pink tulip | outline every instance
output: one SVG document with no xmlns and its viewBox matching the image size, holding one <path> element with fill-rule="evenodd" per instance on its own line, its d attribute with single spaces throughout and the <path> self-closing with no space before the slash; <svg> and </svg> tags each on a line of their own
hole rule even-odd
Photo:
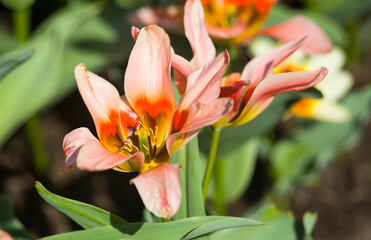
<svg viewBox="0 0 371 240">
<path fill-rule="evenodd" d="M 313 86 L 320 82 L 327 74 L 327 70 L 324 68 L 308 71 L 277 74 L 273 75 L 273 68 L 275 67 L 299 48 L 304 46 L 308 38 L 290 42 L 283 46 L 265 55 L 255 58 L 248 63 L 241 74 L 237 73 L 233 73 L 223 79 L 221 83 L 221 88 L 220 97 L 227 97 L 233 99 L 234 105 L 231 111 L 223 118 L 213 125 L 218 128 L 241 125 L 253 119 L 265 109 L 273 99 L 274 94 L 290 91 L 299 91 Z M 192 48 L 194 55 L 193 59 L 189 62 L 181 57 L 173 54 L 172 64 L 176 71 L 175 78 L 179 92 L 186 88 L 191 87 L 196 83 L 187 77 L 191 73 L 213 59 L 215 55 L 215 48 L 210 38 L 207 33 L 204 22 L 204 15 L 200 0 L 188 0 L 185 5 L 185 11 L 184 19 L 186 35 Z"/>
<path fill-rule="evenodd" d="M 89 171 L 98 171 L 112 169 L 124 172 L 140 172 L 138 176 L 131 181 L 137 188 L 146 208 L 159 217 L 170 218 L 177 212 L 181 201 L 181 193 L 178 173 L 180 164 L 169 164 L 170 156 L 187 143 L 199 132 L 202 127 L 213 124 L 228 113 L 232 107 L 232 100 L 227 98 L 218 98 L 220 93 L 220 81 L 229 63 L 229 53 L 224 52 L 200 69 L 189 75 L 189 81 L 195 81 L 194 87 L 188 87 L 176 107 L 170 74 L 171 50 L 169 37 L 162 28 L 153 25 L 134 32 L 136 41 L 131 53 L 125 75 L 125 95 L 120 97 L 118 91 L 107 81 L 88 71 L 82 63 L 75 67 L 75 75 L 79 91 L 94 120 L 99 140 L 93 136 L 87 128 L 76 129 L 65 136 L 63 146 L 66 157 L 66 168 L 70 169 L 72 164 L 76 163 L 78 168 Z"/>
</svg>

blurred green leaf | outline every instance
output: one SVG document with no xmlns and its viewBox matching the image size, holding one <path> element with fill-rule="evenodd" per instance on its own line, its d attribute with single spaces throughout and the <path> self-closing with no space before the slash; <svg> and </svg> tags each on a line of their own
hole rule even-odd
<svg viewBox="0 0 371 240">
<path fill-rule="evenodd" d="M 0 37 L 1 41 L 0 48 L 0 53 L 4 53 L 9 51 L 10 50 L 15 49 L 18 45 L 18 41 L 10 34 L 4 30 L 0 28 Z"/>
<path fill-rule="evenodd" d="M 187 208 L 188 204 L 187 203 L 187 192 L 188 194 L 187 187 L 187 158 L 186 160 L 187 155 L 187 151 L 185 146 L 181 148 L 171 156 L 171 162 L 174 163 L 178 163 L 182 164 L 183 167 L 179 169 L 179 177 L 181 185 L 182 197 L 180 208 L 173 218 L 175 220 L 183 219 L 188 217 Z"/>
<path fill-rule="evenodd" d="M 234 151 L 222 152 L 218 153 L 218 161 L 223 161 L 222 176 L 223 176 L 222 183 L 223 181 L 224 196 L 226 203 L 230 203 L 236 200 L 242 196 L 247 189 L 251 181 L 253 176 L 258 155 L 259 140 L 256 138 L 252 138 L 233 150 Z M 215 181 L 213 177 L 210 184 L 208 195 L 212 197 L 215 195 Z"/>
<path fill-rule="evenodd" d="M 12 70 L 27 60 L 33 55 L 34 51 L 33 50 L 25 49 L 27 50 L 22 50 L 14 51 L 0 55 L 0 80 Z"/>
<path fill-rule="evenodd" d="M 99 239 L 108 239 L 112 240 L 117 239 L 132 239 L 151 240 L 155 239 L 168 240 L 181 239 L 185 237 L 191 239 L 202 234 L 208 234 L 219 229 L 246 226 L 256 226 L 261 225 L 261 222 L 256 221 L 243 218 L 215 216 L 203 216 L 201 217 L 193 217 L 185 219 L 164 223 L 130 223 L 122 225 L 114 225 L 95 228 L 83 231 L 78 231 L 51 236 L 41 239 L 46 240 L 69 239 L 73 240 L 76 239 L 80 240 L 89 239 L 101 240 Z M 189 234 L 193 235 L 186 237 Z"/>
<path fill-rule="evenodd" d="M 0 229 L 5 231 L 9 233 L 14 239 L 15 240 L 27 240 L 32 238 L 29 235 L 25 230 L 21 222 L 16 218 L 14 213 L 13 212 L 13 208 L 10 199 L 5 195 L 0 195 Z"/>
<path fill-rule="evenodd" d="M 122 29 L 127 30 L 127 37 L 130 38 L 130 28 L 124 29 L 125 24 L 121 24 L 121 27 L 112 25 L 111 20 L 117 23 L 120 13 L 122 19 L 122 12 L 114 12 L 113 16 L 99 16 L 99 5 L 91 4 L 76 5 L 72 8 L 65 8 L 49 17 L 35 32 L 32 39 L 25 45 L 31 48 L 35 48 L 36 52 L 32 58 L 7 75 L 0 84 L 0 107 L 2 111 L 0 118 L 0 124 L 8 127 L 0 129 L 0 147 L 7 137 L 36 112 L 54 103 L 59 100 L 76 87 L 73 72 L 74 67 L 83 61 L 91 72 L 112 61 L 117 55 L 121 59 L 125 59 L 130 51 L 122 33 Z M 98 49 L 88 44 L 87 40 L 94 41 L 103 48 Z M 120 48 L 116 47 L 115 42 L 119 43 Z M 105 48 L 114 49 L 106 52 Z M 116 40 L 120 37 L 120 41 Z"/>
<path fill-rule="evenodd" d="M 36 0 L 1 0 L 2 3 L 8 8 L 12 10 L 22 10 L 28 8 L 32 6 Z"/>
<path fill-rule="evenodd" d="M 270 204 L 268 204 L 260 207 L 253 212 L 248 214 L 249 217 L 254 217 L 260 220 L 265 222 L 266 224 L 262 226 L 254 228 L 249 228 L 243 227 L 224 230 L 219 231 L 210 235 L 210 240 L 223 240 L 228 239 L 228 240 L 251 239 L 268 240 L 275 239 L 296 240 L 307 239 L 311 239 L 310 232 L 306 232 L 302 222 L 295 220 L 293 216 L 289 213 L 280 211 Z"/>
<path fill-rule="evenodd" d="M 362 135 L 363 131 L 364 122 L 367 118 L 370 112 L 371 98 L 371 84 L 361 89 L 351 92 L 344 101 L 344 105 L 349 109 L 353 117 L 350 121 L 342 124 L 326 123 L 314 123 L 310 126 L 305 126 L 296 133 L 294 139 L 283 139 L 274 146 L 272 153 L 272 165 L 276 179 L 274 188 L 280 192 L 284 192 L 290 190 L 293 185 L 303 180 L 317 167 L 324 168 L 320 161 L 329 162 L 325 159 L 332 159 L 336 153 L 348 150 L 355 146 L 359 141 Z M 310 166 L 315 167 L 310 172 Z"/>
<path fill-rule="evenodd" d="M 127 222 L 121 218 L 109 212 L 94 206 L 84 203 L 59 196 L 48 191 L 40 182 L 36 182 L 35 186 L 38 192 L 43 199 L 76 222 L 78 224 L 85 229 L 95 228 L 98 227 L 116 224 L 126 224 Z"/>
</svg>

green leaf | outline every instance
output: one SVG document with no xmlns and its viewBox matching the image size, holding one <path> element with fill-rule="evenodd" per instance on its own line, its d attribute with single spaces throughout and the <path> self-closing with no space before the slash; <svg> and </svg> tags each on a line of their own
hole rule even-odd
<svg viewBox="0 0 371 240">
<path fill-rule="evenodd" d="M 0 37 L 1 41 L 0 48 L 0 53 L 4 53 L 9 51 L 10 50 L 14 49 L 18 46 L 18 42 L 13 35 L 12 35 L 1 28 L 0 29 Z"/>
<path fill-rule="evenodd" d="M 0 80 L 12 70 L 27 60 L 33 55 L 34 51 L 33 50 L 25 49 L 27 50 L 22 50 L 14 51 L 0 55 Z"/>
<path fill-rule="evenodd" d="M 318 214 L 316 213 L 312 213 L 306 212 L 303 217 L 303 224 L 306 232 L 309 236 L 311 234 L 314 228 L 318 218 Z"/>
<path fill-rule="evenodd" d="M 223 240 L 228 239 L 228 240 L 251 239 L 267 240 L 276 239 L 292 240 L 305 239 L 310 239 L 310 236 L 305 232 L 302 221 L 298 221 L 289 213 L 280 211 L 271 204 L 267 204 L 260 207 L 253 212 L 248 214 L 248 216 L 255 217 L 260 220 L 265 222 L 266 224 L 262 226 L 254 228 L 249 228 L 243 227 L 224 230 L 219 231 L 210 235 L 210 240 Z"/>
<path fill-rule="evenodd" d="M 130 239 L 151 240 L 155 239 L 168 240 L 180 239 L 187 237 L 187 239 L 191 239 L 202 234 L 207 234 L 220 229 L 224 229 L 225 225 L 219 224 L 224 220 L 228 227 L 253 226 L 261 225 L 262 223 L 257 221 L 241 218 L 217 216 L 203 216 L 201 217 L 193 217 L 185 219 L 164 223 L 131 223 L 94 228 L 83 231 L 78 231 L 42 238 L 44 240 L 74 239 L 85 240 L 95 239 L 96 240 L 103 240 L 108 239 L 112 240 L 119 239 Z M 194 231 L 191 236 L 186 236 Z"/>
<path fill-rule="evenodd" d="M 85 229 L 87 229 L 104 226 L 116 224 L 126 224 L 127 222 L 121 218 L 111 213 L 97 207 L 84 203 L 59 196 L 48 191 L 40 182 L 36 182 L 35 186 L 38 192 L 43 199 L 76 222 L 78 224 Z"/>
<path fill-rule="evenodd" d="M 345 151 L 354 147 L 359 141 L 363 133 L 363 121 L 367 121 L 367 117 L 370 112 L 371 100 L 371 84 L 361 89 L 352 92 L 346 98 L 343 103 L 350 111 L 353 117 L 349 122 L 339 124 L 329 123 L 314 123 L 305 125 L 297 131 L 294 139 L 283 139 L 274 146 L 271 157 L 273 169 L 276 179 L 274 187 L 276 191 L 283 193 L 290 190 L 293 186 L 299 182 L 304 181 L 314 173 L 321 169 L 334 157 L 336 153 Z M 308 169 L 311 165 L 313 167 Z"/>
<path fill-rule="evenodd" d="M 204 216 L 205 212 L 202 194 L 202 187 L 201 180 L 202 182 L 203 171 L 201 171 L 200 164 L 199 154 L 198 141 L 197 136 L 186 145 L 187 157 L 186 156 L 187 162 L 187 209 L 188 217 L 200 216 Z"/>
<path fill-rule="evenodd" d="M 242 196 L 247 189 L 251 181 L 255 169 L 255 165 L 257 160 L 259 143 L 259 139 L 254 138 L 244 142 L 242 145 L 241 145 L 236 148 L 232 151 L 226 152 L 220 152 L 218 155 L 218 161 L 222 161 L 223 163 L 222 173 L 223 179 L 222 178 L 224 192 L 224 196 L 226 203 L 230 203 L 236 200 Z M 214 192 L 215 187 L 214 178 L 212 178 L 209 189 L 208 193 L 212 198 L 215 194 Z"/>
<path fill-rule="evenodd" d="M 22 224 L 15 216 L 11 202 L 9 198 L 5 195 L 0 195 L 0 229 L 5 231 L 9 233 L 14 239 L 15 240 L 27 240 L 32 238 L 29 235 L 25 230 Z"/>
<path fill-rule="evenodd" d="M 172 218 L 175 220 L 183 219 L 188 217 L 187 208 L 187 162 L 186 157 L 187 153 L 186 146 L 181 147 L 176 153 L 171 156 L 171 162 L 174 163 L 181 163 L 183 167 L 179 169 L 179 177 L 181 185 L 182 197 L 181 204 L 179 209 L 175 216 Z"/>
</svg>

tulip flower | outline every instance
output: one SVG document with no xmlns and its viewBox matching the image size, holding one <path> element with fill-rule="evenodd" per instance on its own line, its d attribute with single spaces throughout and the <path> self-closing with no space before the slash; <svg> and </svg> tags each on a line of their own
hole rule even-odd
<svg viewBox="0 0 371 240">
<path fill-rule="evenodd" d="M 130 55 L 125 75 L 125 95 L 120 97 L 118 91 L 107 81 L 88 71 L 82 63 L 75 68 L 75 76 L 80 93 L 93 118 L 99 140 L 86 128 L 79 128 L 66 135 L 63 144 L 66 160 L 66 168 L 70 169 L 72 164 L 76 163 L 78 168 L 90 171 L 98 171 L 110 169 L 125 172 L 139 172 L 140 174 L 131 181 L 136 187 L 147 209 L 160 218 L 170 218 L 176 213 L 180 205 L 181 197 L 181 192 L 179 180 L 179 170 L 180 164 L 169 164 L 170 156 L 196 136 L 202 127 L 212 124 L 229 112 L 233 104 L 231 99 L 225 98 L 219 98 L 220 88 L 220 81 L 229 63 L 229 53 L 224 52 L 200 69 L 190 74 L 187 81 L 196 82 L 192 87 L 188 86 L 184 94 L 176 105 L 170 75 L 171 50 L 169 37 L 162 28 L 154 25 L 142 29 L 135 34 L 136 42 Z"/>
<path fill-rule="evenodd" d="M 338 48 L 334 48 L 330 53 L 312 56 L 305 55 L 300 49 L 284 61 L 274 69 L 274 73 L 278 73 L 298 71 L 303 71 L 324 65 L 328 68 L 329 73 L 325 79 L 314 87 L 322 93 L 323 98 L 319 99 L 305 98 L 299 100 L 290 107 L 290 113 L 295 116 L 329 122 L 339 123 L 349 120 L 350 116 L 349 110 L 339 103 L 339 101 L 350 89 L 353 83 L 353 79 L 349 72 L 342 70 L 345 60 L 345 55 L 342 50 Z M 276 45 L 271 39 L 263 38 L 257 38 L 252 42 L 251 47 L 252 52 L 256 55 L 260 55 L 274 49 Z"/>
<path fill-rule="evenodd" d="M 262 28 L 268 16 L 271 9 L 278 0 L 202 0 L 202 4 L 204 8 L 205 16 L 205 24 L 210 35 L 215 39 L 226 43 L 229 45 L 246 44 L 250 43 L 253 38 L 260 35 L 268 35 L 284 42 L 288 42 L 296 40 L 308 35 L 306 42 L 302 45 L 301 49 L 309 54 L 316 54 L 329 52 L 332 47 L 331 42 L 323 31 L 314 23 L 306 17 L 299 15 L 286 21 L 266 28 Z"/>
</svg>

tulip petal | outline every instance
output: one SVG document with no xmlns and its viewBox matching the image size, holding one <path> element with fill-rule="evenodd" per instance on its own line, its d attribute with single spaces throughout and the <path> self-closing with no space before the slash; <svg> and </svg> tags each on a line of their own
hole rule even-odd
<svg viewBox="0 0 371 240">
<path fill-rule="evenodd" d="M 92 140 L 96 140 L 98 143 L 98 140 L 93 136 L 88 128 L 82 127 L 72 131 L 65 136 L 63 141 L 63 145 L 64 153 L 66 157 L 65 162 L 65 166 L 66 170 L 70 170 L 72 169 L 72 165 L 76 163 L 76 157 L 79 150 L 81 146 Z"/>
<path fill-rule="evenodd" d="M 341 123 L 346 122 L 351 118 L 351 114 L 349 110 L 340 104 L 322 99 L 317 99 L 303 98 L 293 104 L 290 108 L 290 112 L 297 116 L 305 118 L 315 119 L 320 121 L 337 123 Z"/>
<path fill-rule="evenodd" d="M 174 69 L 174 77 L 175 83 L 180 94 L 183 95 L 185 91 L 187 83 L 187 77 L 194 71 L 190 63 L 185 59 L 179 55 L 176 54 L 172 52 L 171 58 L 171 65 Z"/>
<path fill-rule="evenodd" d="M 131 29 L 131 34 L 134 40 L 135 41 L 136 41 L 140 32 L 140 29 L 134 26 L 132 26 Z"/>
<path fill-rule="evenodd" d="M 172 133 L 168 138 L 166 145 L 169 153 L 172 154 L 190 141 L 203 127 L 208 126 L 213 124 L 224 116 L 230 112 L 233 106 L 233 100 L 229 98 L 219 98 L 214 100 L 210 103 L 208 105 L 204 105 L 199 103 L 194 103 L 190 108 L 188 114 L 183 115 L 184 118 L 181 126 L 174 126 Z"/>
<path fill-rule="evenodd" d="M 194 0 L 188 0 L 185 4 L 185 12 L 184 16 L 185 34 L 189 41 L 193 51 L 194 56 L 191 61 L 194 67 L 194 71 L 202 67 L 211 60 L 215 58 L 216 52 L 215 47 L 211 39 L 208 34 L 207 30 L 204 23 L 204 14 L 201 2 Z"/>
<path fill-rule="evenodd" d="M 90 72 L 88 72 L 84 64 L 78 64 L 75 69 L 75 75 L 79 91 L 94 121 L 99 138 L 104 145 L 105 146 L 113 151 L 117 151 L 115 145 L 120 145 L 124 136 L 120 122 L 120 97 L 116 88 L 110 83 L 104 79 Z"/>
<path fill-rule="evenodd" d="M 179 179 L 179 169 L 181 166 L 181 164 L 164 164 L 157 167 L 151 169 L 139 175 L 135 178 L 129 181 L 135 185 L 139 193 L 146 208 L 157 216 L 161 218 L 165 218 L 169 219 L 177 212 L 180 206 L 181 202 L 181 187 Z"/>
<path fill-rule="evenodd" d="M 130 106 L 128 100 L 127 102 L 126 96 L 122 95 L 120 101 L 120 117 L 124 138 L 127 139 L 134 134 L 135 129 L 137 125 L 140 120 L 139 116 L 136 113 Z"/>
<path fill-rule="evenodd" d="M 272 100 L 272 98 L 275 94 L 291 91 L 298 91 L 306 89 L 311 87 L 319 83 L 326 76 L 328 72 L 326 68 L 321 68 L 309 71 L 295 72 L 282 73 L 273 75 L 263 80 L 255 89 L 250 98 L 246 99 L 247 103 L 244 103 L 244 108 L 239 116 L 233 122 L 230 126 L 235 126 L 240 125 L 247 122 L 251 120 L 264 110 L 269 104 Z"/>
<path fill-rule="evenodd" d="M 205 23 L 208 32 L 213 38 L 220 39 L 228 39 L 232 38 L 237 37 L 245 32 L 247 28 L 246 27 L 246 23 L 242 21 L 241 21 L 228 28 L 215 26 Z"/>
<path fill-rule="evenodd" d="M 314 22 L 307 18 L 299 15 L 289 20 L 282 23 L 271 26 L 262 30 L 259 34 L 263 34 L 271 36 L 281 41 L 286 42 L 292 41 L 303 37 L 308 36 L 306 40 L 301 49 L 307 54 L 321 54 L 330 52 L 332 48 L 332 44 L 326 34 L 322 31 L 320 27 L 315 24 Z"/>
<path fill-rule="evenodd" d="M 85 143 L 79 150 L 76 156 L 77 167 L 83 170 L 92 171 L 101 171 L 111 169 L 125 163 L 130 160 L 136 160 L 136 166 L 139 168 L 134 170 L 140 170 L 140 169 L 144 162 L 144 154 L 141 152 L 137 152 L 129 156 L 126 156 L 122 154 L 116 153 L 111 152 L 106 148 L 99 142 L 95 140 L 92 140 Z"/>
<path fill-rule="evenodd" d="M 155 133 L 156 145 L 160 146 L 165 136 L 172 114 L 174 107 L 174 94 L 171 81 L 170 72 L 170 57 L 171 59 L 170 41 L 168 36 L 163 29 L 154 25 L 142 29 L 139 34 L 130 56 L 125 76 L 125 94 L 130 104 L 141 119 L 144 125 L 149 129 L 159 129 Z"/>
<path fill-rule="evenodd" d="M 207 64 L 201 69 L 194 72 L 188 77 L 187 81 L 187 85 L 185 93 L 180 100 L 177 108 L 179 112 L 190 107 L 190 105 L 196 102 L 207 105 L 209 103 L 220 95 L 220 82 L 229 64 L 229 55 L 227 51 L 225 51 L 222 53 L 211 62 Z"/>
<path fill-rule="evenodd" d="M 274 68 L 297 50 L 302 45 L 305 38 L 295 41 L 290 42 L 285 44 L 266 54 L 256 57 L 249 62 L 245 67 L 241 75 L 241 79 L 246 81 L 247 80 L 251 81 L 250 89 L 254 89 L 259 83 L 262 80 L 267 76 L 270 67 Z"/>
</svg>

